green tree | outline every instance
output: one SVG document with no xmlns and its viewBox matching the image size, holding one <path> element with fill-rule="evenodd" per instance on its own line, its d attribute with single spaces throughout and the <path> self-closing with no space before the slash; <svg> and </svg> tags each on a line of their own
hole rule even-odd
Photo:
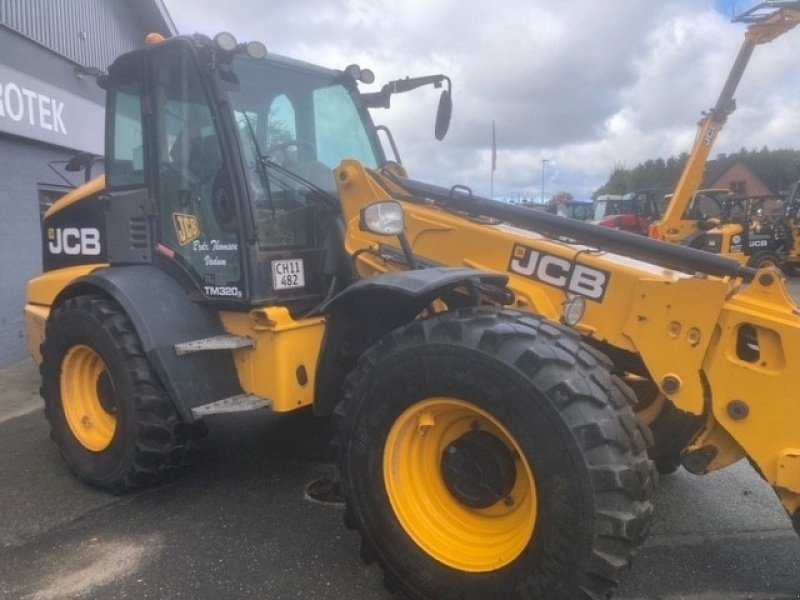
<svg viewBox="0 0 800 600">
<path fill-rule="evenodd" d="M 648 159 L 629 170 L 617 164 L 610 175 L 608 180 L 593 193 L 593 197 L 603 194 L 622 194 L 640 189 L 653 188 L 663 189 L 667 193 L 672 192 L 677 184 L 688 158 L 687 152 L 676 157 Z M 800 176 L 800 150 L 787 149 L 771 150 L 765 146 L 759 150 L 743 148 L 731 155 L 720 155 L 718 159 L 732 166 L 739 160 L 743 161 L 772 189 L 778 192 L 787 190 Z"/>
</svg>

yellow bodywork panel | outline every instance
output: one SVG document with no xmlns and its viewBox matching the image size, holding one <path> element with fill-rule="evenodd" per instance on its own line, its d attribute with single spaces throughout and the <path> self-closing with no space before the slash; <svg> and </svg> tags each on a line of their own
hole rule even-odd
<svg viewBox="0 0 800 600">
<path fill-rule="evenodd" d="M 105 175 L 101 175 L 96 178 L 77 188 L 64 196 L 54 203 L 45 213 L 44 218 L 47 218 L 59 212 L 72 205 L 80 202 L 87 198 L 103 191 L 106 186 L 106 180 Z"/>
<path fill-rule="evenodd" d="M 638 281 L 630 301 L 630 307 L 624 329 L 643 358 L 651 375 L 661 390 L 678 408 L 698 415 L 704 413 L 704 393 L 699 366 L 702 362 L 713 335 L 720 311 L 730 287 L 724 280 L 712 280 L 688 278 L 674 282 L 643 279 Z"/>
<path fill-rule="evenodd" d="M 581 284 L 580 269 L 590 271 L 603 280 L 602 289 L 588 298 L 586 313 L 580 324 L 580 331 L 633 353 L 637 351 L 635 343 L 624 331 L 631 300 L 641 277 L 672 283 L 688 277 L 651 264 L 586 247 L 561 242 L 534 232 L 485 219 L 471 219 L 460 213 L 447 211 L 437 206 L 419 203 L 403 203 L 407 236 L 415 254 L 440 265 L 475 268 L 484 271 L 503 273 L 509 276 L 508 288 L 515 294 L 515 307 L 538 313 L 554 321 L 561 320 L 565 302 Z M 385 180 L 386 187 L 377 185 L 371 176 L 355 161 L 345 161 L 336 173 L 348 231 L 346 247 L 349 254 L 358 256 L 357 267 L 363 277 L 385 272 L 406 269 L 407 265 L 384 260 L 380 255 L 381 247 L 400 248 L 396 238 L 379 236 L 359 230 L 360 209 L 376 201 L 391 199 L 391 182 Z M 398 189 L 396 199 L 407 195 Z"/>
<path fill-rule="evenodd" d="M 57 296 L 72 282 L 98 269 L 108 266 L 107 264 L 94 264 L 69 267 L 47 272 L 29 281 L 27 288 L 27 303 L 24 309 L 26 328 L 26 340 L 29 353 L 38 365 L 42 359 L 40 349 L 45 337 L 45 327 L 52 306 Z"/>
<path fill-rule="evenodd" d="M 50 313 L 50 308 L 46 306 L 27 304 L 24 308 L 26 339 L 28 350 L 30 355 L 37 364 L 41 364 L 42 360 L 41 351 L 41 346 L 45 338 L 45 331 L 46 323 Z"/>
<path fill-rule="evenodd" d="M 104 262 L 63 268 L 47 272 L 29 281 L 27 288 L 27 299 L 29 303 L 47 306 L 52 305 L 58 295 L 70 284 L 75 280 L 107 266 Z"/>
<path fill-rule="evenodd" d="M 784 488 L 796 494 L 800 494 L 800 448 L 789 448 L 784 451 L 778 460 L 777 483 L 778 487 Z"/>
<path fill-rule="evenodd" d="M 291 411 L 313 403 L 314 396 L 316 369 L 325 329 L 325 320 L 321 318 L 293 320 L 285 307 L 267 307 L 254 310 L 248 313 L 221 312 L 220 317 L 227 332 L 237 335 L 249 337 L 254 340 L 255 348 L 245 348 L 233 351 L 234 360 L 242 388 L 247 392 L 272 401 L 272 409 L 279 412 Z"/>
<path fill-rule="evenodd" d="M 726 302 L 720 315 L 717 337 L 707 353 L 703 367 L 713 394 L 712 410 L 716 422 L 729 433 L 758 465 L 766 479 L 782 491 L 782 498 L 800 497 L 800 471 L 791 457 L 800 444 L 800 399 L 797 392 L 800 388 L 800 311 L 788 295 L 777 271 L 761 270 L 752 284 Z"/>
</svg>

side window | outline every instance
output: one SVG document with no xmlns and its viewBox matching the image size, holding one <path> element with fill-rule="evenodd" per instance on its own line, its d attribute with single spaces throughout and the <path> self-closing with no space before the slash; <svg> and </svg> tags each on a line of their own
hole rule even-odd
<svg viewBox="0 0 800 600">
<path fill-rule="evenodd" d="M 114 118 L 113 128 L 112 153 L 108 167 L 109 187 L 114 188 L 137 187 L 144 187 L 143 129 L 141 107 L 140 91 L 138 82 L 130 82 L 120 86 L 115 90 L 112 103 Z"/>
<path fill-rule="evenodd" d="M 721 204 L 716 197 L 702 194 L 695 198 L 691 210 L 691 218 L 695 218 L 699 219 L 717 216 L 722 212 Z"/>
<path fill-rule="evenodd" d="M 288 142 L 297 139 L 295 110 L 291 102 L 286 95 L 282 94 L 273 99 L 270 105 L 268 116 L 268 122 L 266 134 L 266 149 L 270 149 L 279 144 Z"/>
<path fill-rule="evenodd" d="M 251 199 L 257 224 L 259 249 L 264 250 L 297 247 L 306 247 L 309 243 L 307 204 L 302 194 L 292 186 L 292 181 L 282 174 L 277 173 L 261 164 L 258 155 L 263 151 L 262 147 L 256 148 L 257 139 L 263 139 L 253 125 L 258 123 L 258 115 L 249 111 L 233 111 L 240 139 Z M 296 147 L 293 145 L 275 146 L 284 142 L 275 140 L 293 141 L 295 138 L 286 138 L 284 127 L 273 128 L 273 110 L 270 109 L 267 121 L 267 130 L 266 139 L 273 140 L 272 147 L 285 164 L 295 166 L 297 162 Z M 277 130 L 283 130 L 284 134 L 276 136 L 272 134 Z M 284 125 L 289 121 L 281 121 Z"/>
<path fill-rule="evenodd" d="M 207 296 L 241 297 L 242 283 L 241 251 L 238 214 L 214 118 L 197 68 L 186 51 L 179 47 L 159 57 L 155 70 L 155 90 L 157 111 L 158 185 L 160 236 L 161 242 L 177 253 L 196 275 Z"/>
</svg>

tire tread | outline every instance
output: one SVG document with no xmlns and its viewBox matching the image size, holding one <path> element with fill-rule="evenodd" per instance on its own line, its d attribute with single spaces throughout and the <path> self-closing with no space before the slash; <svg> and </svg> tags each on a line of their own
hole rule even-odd
<svg viewBox="0 0 800 600">
<path fill-rule="evenodd" d="M 387 336 L 363 355 L 345 383 L 344 399 L 334 411 L 334 432 L 342 483 L 340 490 L 346 501 L 345 521 L 348 528 L 359 530 L 362 540 L 362 556 L 369 556 L 381 565 L 388 581 L 396 581 L 392 567 L 370 543 L 370 535 L 351 503 L 346 456 L 348 444 L 366 443 L 353 437 L 360 398 L 368 388 L 375 366 L 396 349 L 422 344 L 458 344 L 498 357 L 546 393 L 579 444 L 585 458 L 596 506 L 593 543 L 588 563 L 577 586 L 585 599 L 606 598 L 613 592 L 647 535 L 653 512 L 651 497 L 657 483 L 657 475 L 647 455 L 647 446 L 651 438 L 631 410 L 636 398 L 619 377 L 611 374 L 613 364 L 605 355 L 584 343 L 576 332 L 529 313 L 486 307 L 462 308 L 433 318 L 413 322 Z M 531 579 L 518 587 L 519 598 L 551 598 L 546 589 L 541 596 L 541 583 Z"/>
</svg>

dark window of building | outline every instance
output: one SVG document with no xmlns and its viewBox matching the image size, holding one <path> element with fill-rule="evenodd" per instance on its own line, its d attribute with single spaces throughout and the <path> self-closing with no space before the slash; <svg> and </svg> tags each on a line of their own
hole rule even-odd
<svg viewBox="0 0 800 600">
<path fill-rule="evenodd" d="M 730 190 L 737 196 L 746 196 L 746 181 L 742 180 L 736 180 L 730 182 Z"/>
<path fill-rule="evenodd" d="M 51 206 L 62 197 L 73 190 L 71 187 L 46 184 L 37 184 L 40 214 L 40 218 L 44 216 L 44 215 Z"/>
</svg>

